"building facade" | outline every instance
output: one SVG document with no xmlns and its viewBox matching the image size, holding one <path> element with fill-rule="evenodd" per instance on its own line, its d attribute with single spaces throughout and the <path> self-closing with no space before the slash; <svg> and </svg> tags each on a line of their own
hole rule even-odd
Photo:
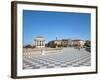
<svg viewBox="0 0 100 80">
<path fill-rule="evenodd" d="M 48 45 L 47 43 L 48 47 L 54 48 L 61 47 L 61 43 L 62 45 L 61 40 L 53 40 L 49 42 L 48 41 Z"/>
<path fill-rule="evenodd" d="M 55 40 L 48 42 L 48 47 L 56 48 L 59 47 L 70 47 L 72 46 L 75 47 L 73 46 L 77 47 L 75 46 L 83 47 L 85 43 L 85 41 L 81 40 L 76 39 L 78 40 L 65 39 L 61 39 L 63 40 Z"/>
<path fill-rule="evenodd" d="M 62 39 L 62 46 L 64 47 L 68 47 L 72 46 L 72 40 L 70 39 Z"/>
<path fill-rule="evenodd" d="M 85 42 L 84 40 L 76 39 L 78 40 L 73 40 L 73 46 L 77 46 L 82 47 L 84 46 Z"/>
</svg>

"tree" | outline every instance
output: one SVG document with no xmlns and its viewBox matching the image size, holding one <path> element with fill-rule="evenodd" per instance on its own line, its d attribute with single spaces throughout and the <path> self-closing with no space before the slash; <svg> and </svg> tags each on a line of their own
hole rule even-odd
<svg viewBox="0 0 100 80">
<path fill-rule="evenodd" d="M 23 48 L 33 48 L 33 46 L 29 45 L 27 45 Z"/>
<path fill-rule="evenodd" d="M 88 39 L 85 43 L 86 48 L 87 47 L 91 47 L 91 43 Z"/>
</svg>

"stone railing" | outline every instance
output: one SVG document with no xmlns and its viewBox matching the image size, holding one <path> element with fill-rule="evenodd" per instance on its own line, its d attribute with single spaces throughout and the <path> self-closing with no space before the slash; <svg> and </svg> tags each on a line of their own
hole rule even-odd
<svg viewBox="0 0 100 80">
<path fill-rule="evenodd" d="M 39 55 L 43 54 L 41 55 L 52 53 L 56 53 L 61 51 L 63 49 L 61 48 L 32 48 L 34 49 L 30 48 L 26 48 L 28 49 L 24 48 L 23 51 L 24 55 Z"/>
</svg>

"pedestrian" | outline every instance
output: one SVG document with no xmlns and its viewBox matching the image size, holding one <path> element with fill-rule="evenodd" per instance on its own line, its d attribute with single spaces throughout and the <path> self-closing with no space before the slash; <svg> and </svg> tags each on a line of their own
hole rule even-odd
<svg viewBox="0 0 100 80">
<path fill-rule="evenodd" d="M 78 47 L 79 52 L 80 51 L 80 47 Z"/>
</svg>

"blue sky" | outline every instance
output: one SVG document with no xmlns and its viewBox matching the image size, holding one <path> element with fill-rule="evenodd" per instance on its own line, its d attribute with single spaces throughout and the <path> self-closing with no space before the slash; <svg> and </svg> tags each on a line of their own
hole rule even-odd
<svg viewBox="0 0 100 80">
<path fill-rule="evenodd" d="M 51 40 L 55 40 L 57 36 L 58 39 L 75 39 L 90 40 L 90 28 L 91 24 L 90 26 L 91 15 L 88 13 L 80 13 L 64 12 L 58 12 L 42 11 L 37 11 L 27 10 L 23 10 L 23 31 L 24 45 L 30 44 L 34 43 L 34 40 L 36 36 L 44 36 L 44 37 L 46 41 L 47 42 Z"/>
</svg>

